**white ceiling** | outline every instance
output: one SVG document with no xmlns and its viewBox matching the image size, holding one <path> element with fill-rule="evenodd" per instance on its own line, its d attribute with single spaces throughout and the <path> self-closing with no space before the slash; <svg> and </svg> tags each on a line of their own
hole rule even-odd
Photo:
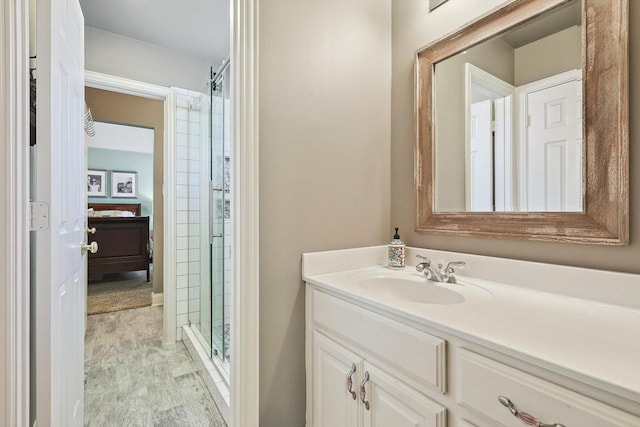
<svg viewBox="0 0 640 427">
<path fill-rule="evenodd" d="M 522 24 L 510 30 L 502 36 L 503 40 L 514 48 L 518 48 L 535 41 L 573 26 L 580 26 L 582 19 L 582 6 L 580 1 L 574 0 L 567 4 L 553 9 L 530 21 Z"/>
<path fill-rule="evenodd" d="M 180 51 L 191 56 L 219 65 L 229 54 L 230 32 L 230 0 L 80 0 L 86 25 L 107 31 Z"/>
</svg>

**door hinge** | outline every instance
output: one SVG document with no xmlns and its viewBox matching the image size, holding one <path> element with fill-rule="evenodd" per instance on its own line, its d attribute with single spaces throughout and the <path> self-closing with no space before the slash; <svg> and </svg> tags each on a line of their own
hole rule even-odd
<svg viewBox="0 0 640 427">
<path fill-rule="evenodd" d="M 526 127 L 530 127 L 531 125 L 531 115 L 527 115 L 526 123 Z"/>
<path fill-rule="evenodd" d="M 39 231 L 47 229 L 49 226 L 49 208 L 46 203 L 38 202 L 30 202 L 30 231 Z"/>
</svg>

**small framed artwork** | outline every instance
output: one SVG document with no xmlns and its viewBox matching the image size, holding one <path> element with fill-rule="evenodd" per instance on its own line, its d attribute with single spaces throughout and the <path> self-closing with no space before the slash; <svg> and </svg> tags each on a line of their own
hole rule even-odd
<svg viewBox="0 0 640 427">
<path fill-rule="evenodd" d="M 137 198 L 137 172 L 133 172 L 111 171 L 111 197 L 116 198 Z"/>
<path fill-rule="evenodd" d="M 106 171 L 102 170 L 96 170 L 89 169 L 87 172 L 87 197 L 107 197 L 106 187 L 107 183 L 106 176 Z"/>
<path fill-rule="evenodd" d="M 447 1 L 449 0 L 429 0 L 429 11 L 433 11 L 433 10 Z"/>
</svg>

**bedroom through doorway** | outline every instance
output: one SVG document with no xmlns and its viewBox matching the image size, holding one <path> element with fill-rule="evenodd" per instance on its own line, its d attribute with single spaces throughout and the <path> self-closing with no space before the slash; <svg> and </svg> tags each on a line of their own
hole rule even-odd
<svg viewBox="0 0 640 427">
<path fill-rule="evenodd" d="M 98 244 L 98 252 L 89 254 L 88 264 L 87 315 L 93 315 L 162 304 L 163 285 L 162 268 L 162 200 L 158 189 L 162 182 L 162 150 L 164 134 L 164 106 L 162 101 L 88 87 L 85 90 L 87 105 L 93 118 L 93 136 L 85 135 L 87 151 L 87 214 L 90 239 Z"/>
</svg>

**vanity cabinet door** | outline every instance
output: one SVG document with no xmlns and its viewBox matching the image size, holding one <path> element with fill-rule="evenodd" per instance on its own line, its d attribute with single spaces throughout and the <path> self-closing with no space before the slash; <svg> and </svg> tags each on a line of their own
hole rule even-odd
<svg viewBox="0 0 640 427">
<path fill-rule="evenodd" d="M 420 392 L 402 382 L 373 365 L 365 361 L 362 381 L 359 388 L 359 393 L 358 397 L 363 411 L 363 427 L 446 427 L 446 408 L 433 401 Z M 364 393 L 362 393 L 361 387 L 364 387 Z"/>
<path fill-rule="evenodd" d="M 318 332 L 313 332 L 313 427 L 358 427 L 358 412 L 360 408 L 357 392 L 361 375 L 363 363 L 361 358 L 344 347 Z M 347 382 L 350 375 L 352 384 L 351 389 L 353 393 L 349 392 Z"/>
<path fill-rule="evenodd" d="M 640 427 L 640 418 L 596 400 L 497 361 L 466 350 L 460 350 L 458 362 L 459 384 L 458 404 L 472 411 L 507 427 L 523 427 L 526 423 L 516 417 L 511 409 L 516 410 L 523 416 L 527 415 L 529 425 L 535 425 L 531 418 L 553 425 L 559 424 L 569 427 Z"/>
</svg>

